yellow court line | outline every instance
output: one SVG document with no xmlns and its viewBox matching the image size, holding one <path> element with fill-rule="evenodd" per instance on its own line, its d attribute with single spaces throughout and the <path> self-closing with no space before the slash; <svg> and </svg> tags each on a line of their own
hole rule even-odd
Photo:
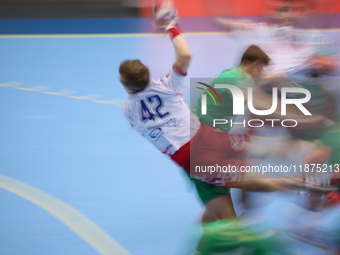
<svg viewBox="0 0 340 255">
<path fill-rule="evenodd" d="M 108 255 L 132 255 L 127 250 L 93 222 L 81 213 L 69 205 L 62 201 L 40 190 L 14 179 L 0 174 L 0 187 L 17 195 L 39 206 L 57 218 L 77 234 L 96 250 L 99 254 Z"/>
<path fill-rule="evenodd" d="M 40 86 L 36 86 L 32 88 L 18 87 L 22 83 L 18 83 L 12 82 L 11 83 L 5 84 L 0 84 L 0 87 L 9 87 L 20 90 L 29 91 L 34 91 L 39 92 L 45 94 L 63 96 L 70 98 L 76 99 L 87 100 L 98 103 L 107 104 L 113 104 L 121 108 L 121 104 L 126 100 L 121 99 L 117 99 L 117 98 L 106 101 L 102 100 L 96 100 L 102 96 L 98 95 L 95 95 L 91 94 L 84 96 L 71 96 L 71 94 L 77 93 L 74 91 L 65 90 L 58 92 L 56 92 L 44 91 L 50 88 L 48 87 Z"/>
<path fill-rule="evenodd" d="M 155 36 L 153 37 L 167 36 L 167 34 L 165 33 L 123 33 L 119 34 L 35 34 L 29 35 L 25 34 L 7 35 L 0 35 L 0 38 L 79 38 L 77 37 L 82 38 L 103 37 L 150 37 Z M 189 32 L 185 33 L 185 32 L 181 34 L 188 36 L 203 35 L 223 35 L 232 34 L 232 32 Z"/>
<path fill-rule="evenodd" d="M 108 101 L 96 100 L 90 100 L 93 102 L 105 104 L 116 104 L 114 105 L 119 106 L 119 104 L 121 104 L 125 101 L 123 100 L 112 100 Z"/>
<path fill-rule="evenodd" d="M 46 94 L 50 95 L 63 96 L 65 96 L 70 95 L 74 93 L 75 93 L 77 92 L 71 91 L 66 92 L 64 91 L 56 92 L 42 91 L 40 92 Z"/>
<path fill-rule="evenodd" d="M 167 34 L 165 33 L 120 33 L 116 34 L 113 33 L 109 34 L 35 34 L 29 35 L 25 34 L 5 35 L 0 35 L 0 38 L 61 38 L 66 37 L 64 38 L 91 37 L 140 37 L 161 36 L 167 36 Z M 222 35 L 231 34 L 234 32 L 184 32 L 183 35 Z"/>
<path fill-rule="evenodd" d="M 332 29 L 318 29 L 319 31 L 328 32 L 339 32 L 340 30 L 340 28 L 334 28 Z"/>
<path fill-rule="evenodd" d="M 41 90 L 49 89 L 46 87 L 44 88 L 40 87 L 42 88 L 36 87 L 31 88 L 17 87 L 13 87 L 13 88 L 21 90 L 30 91 L 44 92 Z"/>
<path fill-rule="evenodd" d="M 106 34 L 26 34 L 0 35 L 0 38 L 80 38 L 103 37 L 142 37 L 161 36 L 165 36 L 168 34 L 164 33 L 116 33 L 118 34 L 113 33 L 110 33 Z M 232 34 L 235 32 L 184 32 L 181 34 L 188 36 L 214 35 L 225 35 Z M 318 31 L 327 32 L 339 32 L 340 28 L 335 28 L 331 29 L 318 29 Z"/>
<path fill-rule="evenodd" d="M 16 89 L 28 91 L 32 91 L 35 89 L 31 88 L 17 87 L 13 87 Z"/>
</svg>

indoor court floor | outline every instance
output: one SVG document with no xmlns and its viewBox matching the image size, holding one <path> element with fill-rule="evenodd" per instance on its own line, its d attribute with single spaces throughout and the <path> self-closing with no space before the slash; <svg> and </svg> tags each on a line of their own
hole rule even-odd
<svg viewBox="0 0 340 255">
<path fill-rule="evenodd" d="M 153 77 L 160 77 L 168 72 L 174 60 L 174 52 L 169 38 L 163 35 L 145 34 L 94 34 L 32 35 L 0 35 L 0 201 L 0 254 L 46 255 L 103 254 L 126 255 L 178 255 L 195 246 L 195 239 L 189 233 L 194 224 L 198 222 L 202 209 L 190 184 L 181 174 L 180 170 L 129 127 L 121 107 L 126 94 L 118 79 L 118 69 L 120 62 L 126 59 L 141 59 L 150 69 Z M 186 81 L 185 97 L 188 103 L 190 78 L 206 78 L 213 77 L 222 70 L 237 64 L 240 55 L 247 45 L 234 40 L 232 35 L 217 33 L 191 33 L 186 36 L 192 51 L 193 58 Z M 305 254 L 307 245 L 302 245 L 295 254 Z M 340 32 L 335 31 L 330 33 L 340 39 Z M 319 253 L 309 247 L 312 255 Z"/>
</svg>

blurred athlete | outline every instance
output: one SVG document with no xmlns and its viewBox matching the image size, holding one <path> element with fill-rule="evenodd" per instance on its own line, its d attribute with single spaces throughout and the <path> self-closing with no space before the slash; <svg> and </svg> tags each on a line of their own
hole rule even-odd
<svg viewBox="0 0 340 255">
<path fill-rule="evenodd" d="M 185 169 L 188 174 L 193 173 L 193 177 L 202 183 L 223 189 L 228 189 L 232 187 L 255 191 L 265 191 L 284 190 L 285 180 L 258 178 L 251 179 L 245 177 L 252 174 L 239 172 L 229 172 L 216 175 L 196 174 L 193 170 L 194 166 L 210 166 L 214 165 L 239 167 L 247 165 L 244 156 L 250 154 L 267 154 L 266 148 L 254 147 L 248 141 L 247 135 L 233 136 L 201 124 L 198 118 L 188 107 L 185 103 L 181 92 L 183 87 L 183 80 L 191 60 L 191 53 L 186 41 L 176 26 L 176 21 L 166 25 L 165 30 L 170 34 L 176 55 L 176 60 L 168 75 L 159 80 L 150 80 L 148 68 L 138 60 L 129 60 L 122 62 L 119 69 L 120 81 L 129 95 L 124 107 L 124 113 L 132 128 L 138 132 L 164 154 L 177 164 Z M 210 208 L 209 214 L 214 220 L 226 218 L 232 218 L 236 216 L 230 196 L 223 196 L 223 200 L 224 206 L 223 210 L 214 210 L 214 205 L 209 203 L 205 205 Z M 250 242 L 235 242 L 232 247 L 254 244 L 252 234 L 250 234 Z M 204 243 L 211 238 L 210 233 L 202 239 Z M 225 241 L 225 249 L 231 249 L 227 241 Z M 212 246 L 203 244 L 203 250 Z"/>
<path fill-rule="evenodd" d="M 237 32 L 239 38 L 243 43 L 259 45 L 263 50 L 271 59 L 271 64 L 264 70 L 269 77 L 275 77 L 284 74 L 290 73 L 308 62 L 313 63 L 315 54 L 331 55 L 327 51 L 333 51 L 334 45 L 334 41 L 326 35 L 315 29 L 301 29 L 294 27 L 294 19 L 296 15 L 288 4 L 283 6 L 281 2 L 281 6 L 278 6 L 274 15 L 274 23 L 266 22 L 255 22 L 251 20 L 242 18 L 216 18 L 217 23 L 229 30 Z M 319 58 L 315 58 L 317 62 L 321 62 Z"/>
<path fill-rule="evenodd" d="M 246 136 L 232 136 L 226 133 L 219 132 L 210 127 L 201 124 L 198 118 L 188 107 L 185 103 L 181 92 L 183 87 L 183 80 L 188 68 L 191 58 L 190 51 L 186 41 L 174 24 L 167 26 L 166 31 L 170 34 L 176 54 L 176 60 L 168 75 L 159 80 L 150 80 L 148 68 L 138 60 L 129 60 L 122 62 L 119 69 L 120 81 L 129 95 L 124 108 L 125 115 L 132 128 L 138 132 L 164 154 L 169 157 L 189 173 L 193 169 L 190 165 L 209 166 L 218 164 L 222 166 L 234 165 L 239 167 L 248 164 L 241 158 L 251 151 L 256 151 L 248 141 Z M 205 182 L 221 186 L 230 186 L 248 188 L 242 185 L 250 183 L 243 179 L 243 173 L 238 172 L 234 173 L 228 173 L 222 176 L 200 176 L 199 178 Z M 269 182 L 258 180 L 258 185 L 264 185 L 264 189 L 272 190 L 277 189 L 275 181 Z M 190 148 L 195 157 L 190 158 Z"/>
<path fill-rule="evenodd" d="M 290 6 L 281 2 L 274 16 L 275 23 L 256 23 L 250 20 L 244 19 L 217 19 L 218 23 L 231 30 L 240 32 L 241 39 L 251 44 L 252 43 L 258 44 L 271 59 L 272 63 L 265 69 L 268 77 L 286 77 L 310 79 L 317 73 L 331 73 L 334 69 L 334 58 L 328 54 L 333 51 L 333 42 L 326 36 L 315 30 L 297 29 L 293 27 L 293 20 L 294 14 Z M 313 114 L 321 114 L 332 121 L 320 121 L 319 125 L 309 127 L 308 129 L 304 128 L 296 128 L 290 129 L 292 135 L 298 139 L 309 140 L 319 139 L 323 142 L 317 142 L 318 146 L 313 151 L 306 159 L 303 163 L 312 164 L 325 163 L 329 157 L 332 164 L 338 163 L 339 140 L 337 137 L 337 125 L 333 125 L 337 118 L 334 109 L 334 99 L 329 96 L 331 95 L 319 86 L 309 86 L 294 83 L 299 87 L 304 87 L 311 91 L 312 95 L 312 99 L 309 103 Z M 320 176 L 306 175 L 306 185 L 319 186 L 317 185 L 326 186 L 330 183 L 326 178 L 320 178 Z M 320 206 L 320 195 L 316 195 L 317 199 L 311 202 L 312 207 Z M 218 115 L 216 109 L 217 105 L 211 115 L 214 116 Z M 203 117 L 202 121 L 210 118 L 208 114 Z M 264 116 L 252 116 L 257 119 L 262 119 Z M 265 91 L 268 87 L 264 86 L 261 88 Z M 212 109 L 215 106 L 209 106 L 208 109 Z M 315 147 L 311 143 L 310 147 Z M 333 200 L 337 200 L 332 195 Z M 321 102 L 327 102 L 321 105 Z M 258 95 L 254 95 L 259 99 Z"/>
<path fill-rule="evenodd" d="M 334 116 L 334 111 L 329 109 L 330 103 L 334 101 L 325 90 L 323 86 L 318 85 L 306 86 L 306 84 L 300 84 L 301 79 L 311 79 L 317 75 L 331 73 L 340 66 L 338 51 L 333 41 L 326 35 L 321 33 L 314 29 L 298 29 L 293 27 L 293 19 L 296 14 L 291 7 L 298 9 L 297 6 L 303 3 L 293 2 L 284 3 L 281 1 L 274 2 L 269 0 L 268 4 L 276 5 L 276 11 L 273 16 L 275 22 L 271 23 L 265 22 L 257 23 L 247 19 L 217 19 L 217 22 L 227 28 L 236 31 L 241 31 L 241 35 L 245 41 L 252 43 L 256 42 L 272 60 L 268 68 L 266 68 L 267 77 L 289 77 L 299 80 L 292 86 L 303 87 L 311 91 L 312 95 L 312 99 L 309 104 L 319 105 L 313 109 L 313 115 L 320 114 L 328 118 L 331 112 Z M 294 137 L 305 140 L 312 140 L 312 137 L 306 136 L 317 136 L 321 130 L 325 131 L 327 130 L 322 128 L 323 122 L 320 122 L 318 129 L 314 128 L 305 129 L 301 128 L 293 128 L 289 129 Z M 325 109 L 325 104 L 320 108 L 320 101 L 325 100 L 328 105 L 328 113 L 319 109 Z M 328 145 L 333 141 L 332 148 L 336 147 L 335 140 L 331 138 L 326 142 L 325 135 L 323 139 Z M 309 5 L 304 7 L 312 8 L 312 1 Z M 256 116 L 257 119 L 261 119 L 261 116 Z M 266 90 L 266 85 L 261 88 Z M 334 125 L 331 131 L 334 133 Z M 325 145 L 320 148 L 324 149 Z M 318 106 L 319 110 L 315 110 Z M 334 138 L 334 134 L 330 135 Z M 272 87 L 269 87 L 270 92 Z"/>
<path fill-rule="evenodd" d="M 289 73 L 297 73 L 301 67 L 308 65 L 310 69 L 317 69 L 320 71 L 327 71 L 331 68 L 326 56 L 312 56 L 315 45 L 300 45 L 304 42 L 298 41 L 293 44 L 292 15 L 291 11 L 288 7 L 280 8 L 277 14 L 277 24 L 260 23 L 260 24 L 249 21 L 221 20 L 220 21 L 231 28 L 245 31 L 252 31 L 249 36 L 257 39 L 250 42 L 257 42 L 264 46 L 264 52 L 260 48 L 254 45 L 249 47 L 244 54 L 241 60 L 240 66 L 226 70 L 219 74 L 210 84 L 213 88 L 215 84 L 232 84 L 242 89 L 255 84 L 253 96 L 255 101 L 262 104 L 263 109 L 269 109 L 271 106 L 271 100 L 262 94 L 259 89 L 255 93 L 257 84 L 252 79 L 264 78 L 263 69 L 272 74 L 266 77 L 284 77 Z M 225 198 L 229 196 L 229 190 L 219 190 L 218 187 L 210 186 L 196 179 L 192 179 L 196 186 L 199 196 L 207 208 L 203 218 L 203 222 L 210 222 L 222 219 L 228 219 L 228 214 L 224 213 L 225 204 L 224 203 Z M 212 125 L 214 119 L 224 119 L 228 120 L 228 125 L 221 126 L 225 132 L 229 132 L 230 128 L 230 120 L 235 119 L 233 112 L 233 98 L 228 90 L 222 89 L 216 89 L 223 102 L 223 105 L 215 104 L 211 98 L 207 96 L 207 114 L 201 114 L 201 98 L 194 108 L 195 113 L 199 116 L 201 122 L 207 125 Z M 320 126 L 324 119 L 317 121 L 300 116 L 299 128 L 294 129 L 295 133 L 305 133 L 306 127 L 315 132 L 313 125 Z M 312 145 L 310 151 L 314 151 L 311 158 L 315 159 L 315 155 L 319 155 L 319 160 L 328 158 L 329 152 L 327 146 L 321 146 L 316 149 Z M 275 119 L 290 118 L 277 112 L 271 117 Z M 260 119 L 267 119 L 271 116 L 253 116 L 253 118 Z M 288 109 L 288 114 L 299 114 L 292 108 Z M 243 193 L 244 202 L 249 201 L 249 198 Z M 296 146 L 301 144 L 296 140 L 292 145 Z M 269 62 L 269 54 L 273 59 L 274 63 Z M 249 207 L 248 203 L 244 203 L 245 209 Z M 300 115 L 296 115 L 291 119 L 295 119 Z M 312 116 L 316 117 L 315 111 Z M 305 126 L 301 125 L 304 120 Z M 324 113 L 318 112 L 320 114 L 324 115 Z M 273 128 L 272 129 L 267 131 L 272 132 Z M 258 109 L 261 107 L 254 107 Z"/>
<path fill-rule="evenodd" d="M 256 83 L 256 79 L 262 78 L 262 73 L 264 68 L 269 65 L 270 59 L 267 54 L 263 52 L 261 48 L 255 45 L 252 45 L 246 49 L 241 58 L 239 66 L 225 70 L 216 76 L 209 85 L 215 87 L 216 84 L 228 84 L 233 85 L 241 89 L 245 89 L 249 86 L 254 86 Z M 234 119 L 233 110 L 233 98 L 231 92 L 226 89 L 215 88 L 221 98 L 222 104 L 215 104 L 211 97 L 207 97 L 206 113 L 202 115 L 202 110 L 201 97 L 198 101 L 196 105 L 193 109 L 196 114 L 202 123 L 208 125 L 212 125 L 214 119 L 224 119 L 228 120 L 227 125 L 219 126 L 219 128 L 223 128 L 226 132 L 231 129 L 230 120 Z"/>
</svg>

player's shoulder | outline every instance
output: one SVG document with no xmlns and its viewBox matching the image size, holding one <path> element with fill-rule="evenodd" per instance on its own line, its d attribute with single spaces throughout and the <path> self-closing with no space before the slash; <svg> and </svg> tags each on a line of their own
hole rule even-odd
<svg viewBox="0 0 340 255">
<path fill-rule="evenodd" d="M 215 76 L 215 78 L 211 81 L 210 85 L 214 87 L 215 84 L 220 84 L 229 83 L 227 84 L 233 83 L 234 78 L 236 78 L 236 75 L 235 77 L 233 68 L 231 69 L 227 69 L 222 71 L 222 72 Z"/>
<path fill-rule="evenodd" d="M 225 78 L 231 78 L 229 77 L 233 76 L 234 71 L 233 68 L 229 68 L 231 69 L 226 69 L 224 70 L 215 77 L 216 79 Z"/>
<path fill-rule="evenodd" d="M 224 70 L 219 74 L 218 74 L 216 78 L 218 79 L 227 78 L 245 78 L 246 76 L 244 71 L 242 71 L 240 67 L 235 67 L 233 68 L 232 68 Z"/>
<path fill-rule="evenodd" d="M 183 80 L 183 79 L 186 75 L 186 72 L 185 74 L 173 67 L 172 68 L 172 69 L 161 78 L 155 79 L 153 79 L 153 83 L 157 86 L 157 85 L 159 86 L 160 85 L 164 87 L 168 87 L 170 83 L 175 83 L 182 84 Z"/>
<path fill-rule="evenodd" d="M 152 79 L 151 78 L 150 86 L 150 90 L 167 90 L 169 85 L 167 84 L 169 83 L 168 80 L 169 74 L 167 74 L 160 78 Z"/>
</svg>

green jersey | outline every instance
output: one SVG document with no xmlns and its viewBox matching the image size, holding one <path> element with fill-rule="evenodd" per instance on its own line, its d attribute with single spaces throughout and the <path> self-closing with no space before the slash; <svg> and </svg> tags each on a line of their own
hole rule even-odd
<svg viewBox="0 0 340 255">
<path fill-rule="evenodd" d="M 228 120 L 228 124 L 224 126 L 223 130 L 226 131 L 230 130 L 230 120 L 234 118 L 233 111 L 233 98 L 230 91 L 226 89 L 222 88 L 215 88 L 220 97 L 222 101 L 222 105 L 215 103 L 213 99 L 209 96 L 206 97 L 207 101 L 207 110 L 206 115 L 202 115 L 201 96 L 197 104 L 193 109 L 193 110 L 200 120 L 202 124 L 213 126 L 213 119 L 224 119 Z M 229 69 L 224 71 L 217 76 L 210 84 L 210 86 L 215 87 L 215 84 L 225 84 L 234 85 L 241 89 L 243 89 L 247 87 L 251 84 L 252 80 L 250 77 L 241 66 Z"/>
</svg>

